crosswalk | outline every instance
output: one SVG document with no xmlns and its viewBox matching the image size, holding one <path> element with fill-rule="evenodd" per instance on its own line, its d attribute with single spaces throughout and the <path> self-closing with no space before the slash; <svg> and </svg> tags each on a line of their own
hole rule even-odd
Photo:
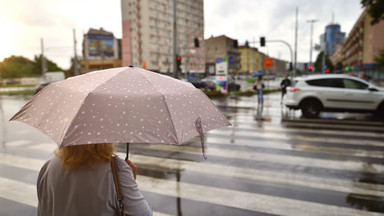
<svg viewBox="0 0 384 216">
<path fill-rule="evenodd" d="M 208 159 L 203 159 L 198 139 L 193 139 L 182 146 L 134 144 L 130 145 L 130 159 L 139 167 L 138 184 L 144 195 L 154 210 L 154 215 L 293 215 L 384 215 L 384 135 L 382 122 L 315 120 L 285 119 L 279 122 L 273 118 L 279 111 L 272 107 L 264 113 L 267 118 L 270 114 L 271 121 L 255 121 L 253 109 L 225 110 L 226 114 L 234 126 L 215 130 L 208 133 L 206 139 Z M 35 215 L 37 203 L 35 179 L 40 168 L 56 146 L 51 142 L 41 142 L 25 139 L 25 136 L 16 136 L 19 131 L 14 131 L 13 140 L 7 140 L 1 148 L 0 159 L 0 215 Z M 124 147 L 121 143 L 118 147 L 120 156 L 125 158 Z M 28 134 L 28 126 L 21 131 Z"/>
</svg>

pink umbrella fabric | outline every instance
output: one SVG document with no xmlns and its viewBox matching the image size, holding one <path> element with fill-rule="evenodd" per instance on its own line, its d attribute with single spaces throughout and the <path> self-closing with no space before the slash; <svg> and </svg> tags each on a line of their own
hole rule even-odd
<svg viewBox="0 0 384 216">
<path fill-rule="evenodd" d="M 163 75 L 138 68 L 122 67 L 93 72 L 52 83 L 46 87 L 36 95 L 10 119 L 23 122 L 38 129 L 49 137 L 60 146 L 103 143 L 162 143 L 178 145 L 194 137 L 200 135 L 203 139 L 203 132 L 230 125 L 225 116 L 220 112 L 209 98 L 200 90 L 195 88 L 192 84 Z"/>
</svg>

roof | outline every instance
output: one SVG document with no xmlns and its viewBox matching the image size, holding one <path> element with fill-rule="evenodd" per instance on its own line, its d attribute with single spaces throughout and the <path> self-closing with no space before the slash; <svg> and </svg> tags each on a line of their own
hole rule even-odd
<svg viewBox="0 0 384 216">
<path fill-rule="evenodd" d="M 325 78 L 352 78 L 359 79 L 356 77 L 344 74 L 317 74 L 315 75 L 311 75 L 299 77 L 297 77 L 294 79 L 301 80 L 305 80 Z"/>
</svg>

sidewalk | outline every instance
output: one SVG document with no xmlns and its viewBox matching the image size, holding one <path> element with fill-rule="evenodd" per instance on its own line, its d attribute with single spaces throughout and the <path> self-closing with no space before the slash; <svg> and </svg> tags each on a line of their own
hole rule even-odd
<svg viewBox="0 0 384 216">
<path fill-rule="evenodd" d="M 221 107 L 231 108 L 250 109 L 256 109 L 257 107 L 257 94 L 250 96 L 228 96 L 220 98 L 215 98 L 211 99 L 215 104 L 216 106 Z M 280 107 L 280 100 L 281 92 L 270 92 L 272 93 L 264 94 L 264 105 L 269 107 L 273 106 Z"/>
<path fill-rule="evenodd" d="M 36 88 L 34 87 L 8 87 L 6 88 L 0 88 L 0 93 L 9 92 L 23 91 L 28 90 L 33 90 Z"/>
</svg>

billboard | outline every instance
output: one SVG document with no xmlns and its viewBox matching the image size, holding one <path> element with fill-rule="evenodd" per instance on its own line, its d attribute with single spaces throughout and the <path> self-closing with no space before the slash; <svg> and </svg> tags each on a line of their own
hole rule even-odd
<svg viewBox="0 0 384 216">
<path fill-rule="evenodd" d="M 228 63 L 227 58 L 217 58 L 216 61 L 216 81 L 218 89 L 219 90 L 223 92 L 227 92 L 227 83 L 228 77 L 227 79 L 228 73 Z"/>
<path fill-rule="evenodd" d="M 94 57 L 103 55 L 109 57 L 114 57 L 114 38 L 113 34 L 88 34 L 88 50 L 89 56 L 93 56 Z"/>
</svg>

